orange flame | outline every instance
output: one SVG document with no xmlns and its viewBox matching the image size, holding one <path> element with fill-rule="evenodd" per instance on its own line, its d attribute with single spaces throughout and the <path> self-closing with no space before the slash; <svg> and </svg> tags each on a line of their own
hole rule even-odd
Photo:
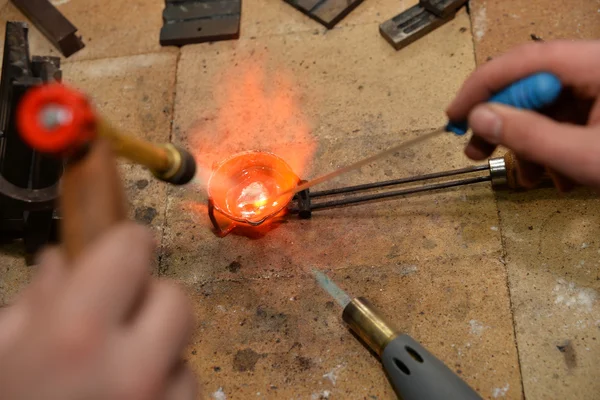
<svg viewBox="0 0 600 400">
<path fill-rule="evenodd" d="M 286 161 L 298 176 L 302 177 L 316 147 L 316 143 L 310 132 L 311 128 L 299 104 L 300 93 L 290 76 L 280 69 L 268 76 L 265 70 L 265 63 L 260 61 L 248 61 L 241 65 L 233 68 L 218 79 L 214 92 L 214 99 L 220 107 L 216 117 L 206 120 L 192 131 L 191 144 L 199 166 L 198 178 L 202 184 L 206 185 L 215 164 L 237 153 L 250 150 L 267 151 L 277 155 Z"/>
</svg>

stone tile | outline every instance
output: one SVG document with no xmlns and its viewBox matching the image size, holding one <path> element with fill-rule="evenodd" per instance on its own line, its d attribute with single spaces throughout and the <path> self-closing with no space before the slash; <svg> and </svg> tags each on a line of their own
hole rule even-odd
<svg viewBox="0 0 600 400">
<path fill-rule="evenodd" d="M 86 47 L 67 59 L 71 61 L 133 55 L 154 52 L 177 52 L 177 48 L 162 48 L 159 44 L 159 35 L 162 24 L 162 11 L 165 3 L 161 1 L 148 2 L 143 0 L 123 1 L 114 1 L 92 0 L 83 2 L 67 0 L 54 1 L 59 10 L 79 29 L 78 33 L 82 36 Z M 29 37 L 31 54 L 40 55 L 61 55 L 31 23 Z M 5 22 L 9 20 L 28 21 L 13 5 L 9 4 L 2 12 L 0 16 L 0 46 L 4 43 Z"/>
<path fill-rule="evenodd" d="M 24 250 L 24 246 L 20 240 L 10 244 L 2 244 L 2 251 L 0 254 L 0 308 L 11 304 L 16 298 L 18 294 L 29 282 L 35 272 L 35 268 L 26 265 L 26 256 Z"/>
<path fill-rule="evenodd" d="M 205 158 L 207 153 L 228 153 L 276 141 L 310 143 L 313 138 L 336 138 L 385 134 L 392 136 L 402 132 L 439 127 L 445 122 L 444 109 L 474 65 L 472 54 L 472 42 L 469 34 L 459 31 L 469 23 L 466 13 L 462 12 L 455 20 L 398 53 L 380 36 L 376 23 L 336 29 L 324 35 L 307 32 L 280 36 L 272 36 L 262 39 L 189 46 L 183 49 L 178 79 L 174 133 L 177 140 L 191 142 Z"/>
<path fill-rule="evenodd" d="M 317 285 L 309 274 L 304 273 L 292 279 L 279 278 L 250 280 L 237 279 L 189 285 L 188 290 L 196 307 L 197 327 L 193 341 L 188 351 L 188 361 L 200 378 L 206 395 L 220 391 L 236 398 L 316 398 L 329 392 L 332 398 L 368 398 L 391 399 L 396 398 L 377 361 L 348 331 L 341 320 L 341 311 Z M 500 392 L 509 398 L 519 398 L 521 392 L 504 267 L 498 260 L 475 256 L 443 261 L 432 260 L 407 268 L 393 264 L 338 270 L 328 274 L 344 288 L 354 291 L 354 295 L 367 297 L 380 308 L 385 316 L 396 323 L 399 330 L 410 334 L 456 371 L 486 399 Z"/>
<path fill-rule="evenodd" d="M 116 127 L 129 134 L 155 142 L 168 142 L 170 137 L 176 66 L 176 54 L 154 54 L 69 63 L 64 66 L 64 81 L 85 92 L 91 97 L 101 115 Z M 143 223 L 152 225 L 159 232 L 163 225 L 166 194 L 166 185 L 153 178 L 150 173 L 139 166 L 122 161 L 121 168 L 130 203 L 131 216 Z"/>
<path fill-rule="evenodd" d="M 298 271 L 296 266 L 312 264 L 334 268 L 345 268 L 392 263 L 409 266 L 419 260 L 484 254 L 491 258 L 498 258 L 502 255 L 495 198 L 488 182 L 476 185 L 345 208 L 316 211 L 311 220 L 300 221 L 293 215 L 258 240 L 232 234 L 224 238 L 217 238 L 212 232 L 205 205 L 207 201 L 206 195 L 201 187 L 188 186 L 173 192 L 167 215 L 168 227 L 165 232 L 165 254 L 163 260 L 163 273 L 190 282 L 201 282 L 231 277 L 231 265 L 238 267 L 242 276 L 252 278 L 268 276 L 295 276 Z M 328 186 L 336 187 L 385 180 L 468 165 L 461 155 L 462 142 L 452 136 L 448 135 L 439 138 L 424 148 L 418 148 L 364 168 L 359 172 L 342 177 Z M 395 141 L 390 136 L 361 137 L 339 140 L 321 139 L 313 164 L 317 175 L 391 146 Z M 436 158 L 440 153 L 446 156 Z"/>
<path fill-rule="evenodd" d="M 470 3 L 476 55 L 478 64 L 485 62 L 489 57 L 493 57 L 505 52 L 515 46 L 532 41 L 531 34 L 535 34 L 545 40 L 560 39 L 597 39 L 600 35 L 600 13 L 598 13 L 598 3 L 584 0 L 534 0 L 530 1 L 514 0 L 499 1 L 485 0 L 471 0 Z"/>
<path fill-rule="evenodd" d="M 566 196 L 558 196 L 552 189 L 521 194 L 506 195 L 499 199 L 502 234 L 506 249 L 506 256 L 524 389 L 527 398 L 567 398 L 592 399 L 597 397 L 599 386 L 597 375 L 596 361 L 600 355 L 600 338 L 598 334 L 600 305 L 597 300 L 600 287 L 598 271 L 600 255 L 600 211 L 600 201 L 595 195 L 582 191 Z"/>
<path fill-rule="evenodd" d="M 4 7 L 8 4 L 9 0 L 0 0 L 0 11 L 2 11 Z"/>
</svg>

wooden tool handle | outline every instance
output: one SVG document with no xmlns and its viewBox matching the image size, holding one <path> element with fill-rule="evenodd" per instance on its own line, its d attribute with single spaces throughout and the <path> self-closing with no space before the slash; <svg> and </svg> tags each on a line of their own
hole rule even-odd
<svg viewBox="0 0 600 400">
<path fill-rule="evenodd" d="M 516 190 L 527 189 L 531 189 L 532 187 L 526 187 L 522 185 L 519 179 L 519 175 L 522 167 L 519 164 L 519 160 L 513 152 L 507 152 L 503 157 L 505 162 L 506 168 L 507 186 L 511 189 Z M 550 187 L 554 186 L 554 182 L 551 175 L 547 169 L 541 174 L 533 187 Z"/>
<path fill-rule="evenodd" d="M 60 203 L 62 219 L 61 234 L 62 242 L 68 258 L 73 261 L 81 254 L 84 249 L 111 227 L 127 218 L 125 196 L 117 168 L 115 157 L 108 142 L 101 137 L 91 143 L 87 153 L 80 158 L 73 160 L 67 165 L 62 180 L 62 190 Z"/>
</svg>

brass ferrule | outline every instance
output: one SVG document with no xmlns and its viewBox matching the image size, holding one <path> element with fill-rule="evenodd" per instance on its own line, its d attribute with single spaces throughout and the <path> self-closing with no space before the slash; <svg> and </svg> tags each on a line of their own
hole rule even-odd
<svg viewBox="0 0 600 400">
<path fill-rule="evenodd" d="M 342 318 L 356 334 L 376 353 L 381 356 L 386 347 L 398 334 L 396 330 L 384 319 L 376 308 L 366 299 L 360 297 L 353 299 L 344 309 Z"/>
<path fill-rule="evenodd" d="M 98 129 L 99 135 L 109 140 L 113 149 L 117 155 L 124 157 L 135 163 L 147 167 L 158 179 L 168 180 L 177 174 L 182 166 L 182 157 L 179 151 L 171 144 L 157 145 L 119 132 L 103 120 L 99 120 Z"/>
<path fill-rule="evenodd" d="M 154 175 L 158 178 L 162 180 L 168 180 L 177 174 L 180 170 L 182 166 L 183 160 L 181 154 L 173 144 L 167 143 L 169 144 L 160 145 L 161 148 L 165 150 L 168 160 L 169 169 L 163 171 L 155 170 L 151 170 Z"/>
</svg>

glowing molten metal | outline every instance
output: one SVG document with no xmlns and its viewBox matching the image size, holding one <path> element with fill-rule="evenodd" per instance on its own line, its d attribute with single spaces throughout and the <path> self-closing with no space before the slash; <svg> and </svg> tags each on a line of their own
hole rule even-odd
<svg viewBox="0 0 600 400">
<path fill-rule="evenodd" d="M 233 221 L 254 226 L 261 224 L 268 219 L 282 212 L 287 205 L 293 198 L 293 194 L 279 195 L 298 184 L 299 179 L 284 160 L 271 153 L 265 152 L 244 152 L 233 156 L 220 164 L 213 172 L 208 183 L 208 194 L 214 209 Z"/>
</svg>

